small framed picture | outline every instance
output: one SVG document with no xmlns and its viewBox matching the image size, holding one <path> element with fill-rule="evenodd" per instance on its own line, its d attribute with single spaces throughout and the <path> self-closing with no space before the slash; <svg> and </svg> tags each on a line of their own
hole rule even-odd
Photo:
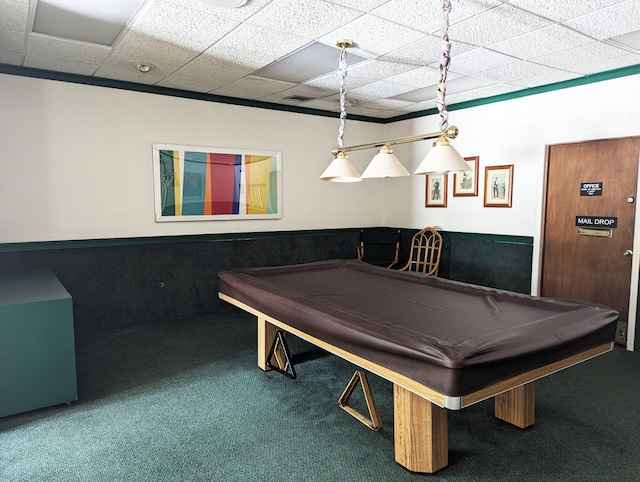
<svg viewBox="0 0 640 482">
<path fill-rule="evenodd" d="M 426 177 L 426 192 L 425 207 L 447 207 L 447 194 L 448 174 L 428 174 Z"/>
<path fill-rule="evenodd" d="M 469 170 L 461 172 L 454 173 L 453 195 L 454 197 L 461 196 L 478 196 L 478 177 L 477 175 L 479 167 L 479 156 L 473 157 L 465 157 L 464 160 L 469 166 Z"/>
<path fill-rule="evenodd" d="M 484 203 L 484 207 L 512 207 L 513 165 L 503 165 L 501 166 L 493 166 L 485 167 Z"/>
</svg>

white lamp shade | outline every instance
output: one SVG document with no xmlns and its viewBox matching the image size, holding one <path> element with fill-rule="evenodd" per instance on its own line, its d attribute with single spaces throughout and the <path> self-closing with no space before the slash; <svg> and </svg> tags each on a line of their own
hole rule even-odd
<svg viewBox="0 0 640 482">
<path fill-rule="evenodd" d="M 414 174 L 445 173 L 453 171 L 468 171 L 469 167 L 462 157 L 446 138 L 440 136 L 432 148 L 416 170 Z"/>
<path fill-rule="evenodd" d="M 387 146 L 383 146 L 375 156 L 362 174 L 362 178 L 379 178 L 398 177 L 409 176 L 410 174 L 393 153 Z"/>
<path fill-rule="evenodd" d="M 320 177 L 321 180 L 332 182 L 358 182 L 362 180 L 358 172 L 351 163 L 346 155 L 342 152 L 340 152 Z"/>
</svg>

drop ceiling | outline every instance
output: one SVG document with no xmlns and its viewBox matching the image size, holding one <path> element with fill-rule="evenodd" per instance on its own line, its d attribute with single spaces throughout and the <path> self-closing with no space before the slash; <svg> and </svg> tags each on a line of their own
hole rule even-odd
<svg viewBox="0 0 640 482">
<path fill-rule="evenodd" d="M 64 73 L 89 82 L 103 80 L 144 85 L 157 92 L 194 93 L 212 99 L 232 99 L 252 105 L 283 106 L 337 114 L 339 110 L 338 40 L 351 39 L 356 45 L 347 51 L 347 114 L 389 120 L 435 108 L 443 19 L 440 0 L 219 0 L 224 6 L 215 6 L 216 0 L 0 0 L 0 72 L 32 74 L 38 72 Z M 631 67 L 640 65 L 640 0 L 452 0 L 449 34 L 453 46 L 446 98 L 448 106 L 591 76 L 604 72 L 637 72 Z M 143 74 L 137 66 L 150 65 L 151 71 Z"/>
</svg>

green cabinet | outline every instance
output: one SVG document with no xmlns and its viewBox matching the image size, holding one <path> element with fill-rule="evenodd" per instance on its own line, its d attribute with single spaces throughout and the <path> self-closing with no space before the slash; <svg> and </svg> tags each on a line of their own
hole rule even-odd
<svg viewBox="0 0 640 482">
<path fill-rule="evenodd" d="M 40 270 L 0 275 L 0 417 L 77 400 L 77 386 L 72 298 L 59 281 L 53 272 L 48 270 Z"/>
</svg>

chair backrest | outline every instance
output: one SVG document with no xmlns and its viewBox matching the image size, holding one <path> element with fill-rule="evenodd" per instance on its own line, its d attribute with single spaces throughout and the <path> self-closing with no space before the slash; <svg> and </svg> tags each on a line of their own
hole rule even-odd
<svg viewBox="0 0 640 482">
<path fill-rule="evenodd" d="M 368 263 L 380 266 L 390 267 L 397 263 L 399 254 L 401 232 L 399 229 L 383 228 L 368 228 L 360 231 L 360 244 L 357 248 L 358 260 L 364 261 Z"/>
<path fill-rule="evenodd" d="M 419 231 L 413 236 L 410 251 L 409 262 L 399 271 L 411 271 L 424 273 L 425 276 L 433 275 L 437 276 L 439 266 L 442 241 L 442 237 L 433 227 L 428 227 Z"/>
</svg>

